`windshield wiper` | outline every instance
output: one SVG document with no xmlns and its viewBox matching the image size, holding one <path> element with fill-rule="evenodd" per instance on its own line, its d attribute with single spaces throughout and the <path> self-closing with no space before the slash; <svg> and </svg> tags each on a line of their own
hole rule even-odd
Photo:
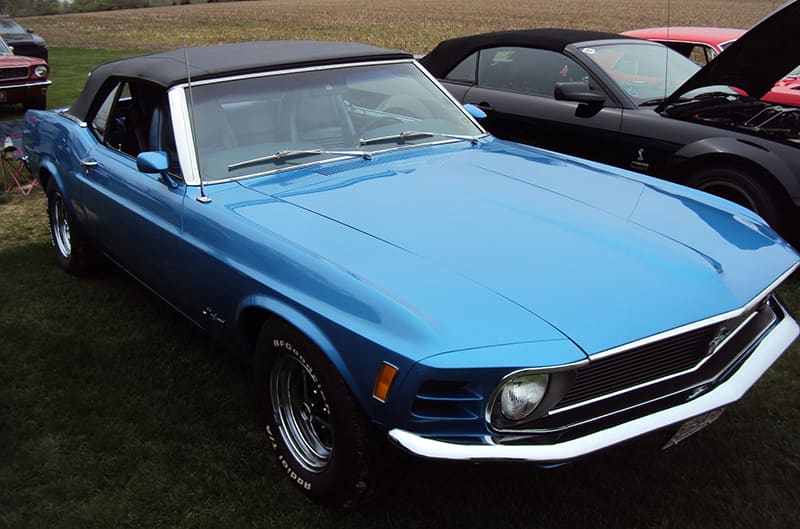
<svg viewBox="0 0 800 529">
<path fill-rule="evenodd" d="M 335 150 L 309 149 L 307 150 L 282 150 L 270 155 L 234 163 L 227 166 L 228 171 L 275 160 L 283 160 L 300 157 L 315 155 L 329 155 L 361 157 L 369 161 L 372 157 L 371 153 L 361 150 Z"/>
<path fill-rule="evenodd" d="M 403 131 L 396 134 L 365 139 L 363 138 L 358 141 L 359 145 L 362 146 L 377 143 L 396 141 L 403 142 L 407 139 L 425 137 L 439 137 L 462 140 L 469 140 L 476 144 L 478 138 L 475 136 L 454 134 L 426 131 L 417 131 L 409 130 L 407 131 Z"/>
<path fill-rule="evenodd" d="M 644 101 L 640 103 L 639 102 L 639 106 L 654 106 L 662 103 L 665 99 L 666 98 L 654 98 L 656 99 L 652 99 Z"/>
</svg>

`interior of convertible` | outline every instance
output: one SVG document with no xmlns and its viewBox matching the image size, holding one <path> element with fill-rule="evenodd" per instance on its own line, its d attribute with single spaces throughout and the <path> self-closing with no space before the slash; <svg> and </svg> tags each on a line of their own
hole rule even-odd
<svg viewBox="0 0 800 529">
<path fill-rule="evenodd" d="M 424 136 L 374 142 L 375 138 L 386 137 L 409 131 L 476 136 L 482 132 L 433 82 L 410 62 L 377 65 L 344 67 L 247 78 L 193 87 L 195 130 L 203 179 L 208 182 L 267 173 L 337 157 L 340 152 L 375 151 L 428 142 L 442 137 Z M 290 151 L 324 151 L 317 154 L 305 152 L 303 156 L 271 157 L 276 153 Z"/>
</svg>

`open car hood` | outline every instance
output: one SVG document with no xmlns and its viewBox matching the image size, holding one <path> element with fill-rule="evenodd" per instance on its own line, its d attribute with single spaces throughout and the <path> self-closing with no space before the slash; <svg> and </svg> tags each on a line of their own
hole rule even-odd
<svg viewBox="0 0 800 529">
<path fill-rule="evenodd" d="M 800 63 L 800 48 L 796 44 L 797 31 L 800 24 L 800 0 L 794 0 L 775 11 L 752 28 L 683 84 L 664 101 L 662 108 L 674 102 L 689 91 L 708 86 L 724 85 L 742 89 L 749 95 L 758 98 L 763 97 L 779 80 Z"/>
</svg>

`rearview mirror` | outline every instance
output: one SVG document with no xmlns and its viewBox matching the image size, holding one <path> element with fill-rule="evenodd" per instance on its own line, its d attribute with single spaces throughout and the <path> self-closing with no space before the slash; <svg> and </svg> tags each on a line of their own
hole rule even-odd
<svg viewBox="0 0 800 529">
<path fill-rule="evenodd" d="M 605 101 L 605 96 L 600 93 L 591 91 L 587 82 L 560 82 L 555 84 L 554 93 L 555 100 L 571 101 L 594 106 L 602 105 Z"/>
</svg>

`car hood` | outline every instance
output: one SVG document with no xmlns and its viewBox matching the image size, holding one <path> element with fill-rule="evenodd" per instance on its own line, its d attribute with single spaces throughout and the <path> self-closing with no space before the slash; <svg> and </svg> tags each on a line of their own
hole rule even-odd
<svg viewBox="0 0 800 529">
<path fill-rule="evenodd" d="M 42 64 L 46 64 L 46 61 L 38 58 L 14 55 L 0 55 L 0 68 L 17 67 L 27 66 Z"/>
<path fill-rule="evenodd" d="M 290 183 L 274 179 L 246 180 L 243 185 L 393 246 L 449 273 L 537 315 L 591 354 L 742 307 L 796 263 L 797 255 L 751 212 L 709 195 L 652 179 L 611 171 L 608 167 L 490 138 L 473 147 L 418 147 L 413 158 L 403 153 L 378 155 L 371 161 L 358 160 L 327 165 Z M 338 267 L 394 266 L 355 251 Z M 309 233 L 303 243 L 310 252 L 319 253 L 314 235 Z"/>
<path fill-rule="evenodd" d="M 26 42 L 32 42 L 36 40 L 32 34 L 28 33 L 6 33 L 2 34 L 2 38 L 7 44 L 11 45 L 15 43 Z"/>
<path fill-rule="evenodd" d="M 800 48 L 796 44 L 797 29 L 800 24 L 800 0 L 796 0 L 775 11 L 752 28 L 683 84 L 665 101 L 663 106 L 675 101 L 688 92 L 699 88 L 717 85 L 730 86 L 742 89 L 750 96 L 760 98 L 770 90 L 774 84 L 800 63 Z"/>
</svg>

